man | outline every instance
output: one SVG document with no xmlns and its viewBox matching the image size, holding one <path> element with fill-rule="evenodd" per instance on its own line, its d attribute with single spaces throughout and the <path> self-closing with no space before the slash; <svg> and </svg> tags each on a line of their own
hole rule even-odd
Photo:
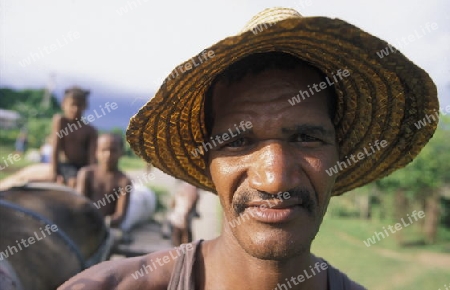
<svg viewBox="0 0 450 290">
<path fill-rule="evenodd" d="M 322 259 L 313 255 L 310 248 L 327 208 L 330 198 L 383 177 L 410 162 L 432 136 L 435 126 L 413 131 L 414 122 L 438 107 L 435 85 L 427 74 L 399 53 L 380 59 L 375 53 L 389 44 L 341 20 L 322 17 L 302 17 L 292 9 L 274 8 L 265 10 L 254 17 L 239 35 L 224 39 L 176 68 L 186 68 L 185 72 L 168 78 L 152 100 L 131 119 L 127 134 L 128 141 L 136 153 L 165 172 L 218 195 L 224 211 L 223 231 L 219 237 L 210 241 L 198 241 L 181 248 L 122 261 L 107 262 L 82 273 L 63 285 L 61 289 L 86 286 L 82 289 L 319 289 L 365 289 Z M 191 60 L 204 60 L 196 67 L 188 70 Z M 202 56 L 214 51 L 214 57 L 207 59 Z M 143 271 L 143 277 L 136 276 L 137 271 Z"/>
</svg>

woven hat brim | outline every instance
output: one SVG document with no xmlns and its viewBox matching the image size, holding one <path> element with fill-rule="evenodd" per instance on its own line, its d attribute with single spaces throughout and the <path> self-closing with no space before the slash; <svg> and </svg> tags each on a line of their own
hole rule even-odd
<svg viewBox="0 0 450 290">
<path fill-rule="evenodd" d="M 174 70 L 151 100 L 131 119 L 127 132 L 127 139 L 136 154 L 168 174 L 206 190 L 215 192 L 214 185 L 207 174 L 205 157 L 201 155 L 195 157 L 193 153 L 208 138 L 204 122 L 204 95 L 215 77 L 233 63 L 251 54 L 275 51 L 288 53 L 314 65 L 330 77 L 338 70 L 348 69 L 350 76 L 334 84 L 337 95 L 337 110 L 334 120 L 339 148 L 339 159 L 343 160 L 364 150 L 376 141 L 386 140 L 388 146 L 355 164 L 345 168 L 338 173 L 332 195 L 338 195 L 381 178 L 411 162 L 432 136 L 438 123 L 432 123 L 419 130 L 413 124 L 434 112 L 439 108 L 436 88 L 428 74 L 410 61 L 398 51 L 383 58 L 378 57 L 377 52 L 388 47 L 387 43 L 342 20 L 323 17 L 307 17 L 281 21 L 256 34 L 251 31 L 225 39 L 206 49 L 214 52 L 214 56 L 181 75 Z M 200 54 L 181 65 L 200 59 Z"/>
</svg>

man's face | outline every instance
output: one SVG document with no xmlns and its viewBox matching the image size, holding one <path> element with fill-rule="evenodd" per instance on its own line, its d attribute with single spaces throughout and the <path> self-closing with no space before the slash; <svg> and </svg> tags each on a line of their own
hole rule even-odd
<svg viewBox="0 0 450 290">
<path fill-rule="evenodd" d="M 265 71 L 257 75 L 248 75 L 239 82 L 230 85 L 222 81 L 217 83 L 213 91 L 213 104 L 214 124 L 212 128 L 212 136 L 225 133 L 230 129 L 235 137 L 213 148 L 209 153 L 209 170 L 225 213 L 224 235 L 229 237 L 252 256 L 262 259 L 282 260 L 309 251 L 311 243 L 317 233 L 327 207 L 335 180 L 334 176 L 329 176 L 325 171 L 337 162 L 338 156 L 334 127 L 330 119 L 327 101 L 331 94 L 329 89 L 316 92 L 308 98 L 293 106 L 287 101 L 302 91 L 309 90 L 308 85 L 312 86 L 324 81 L 316 69 L 306 66 L 289 71 L 273 69 Z M 243 121 L 252 123 L 252 128 L 245 131 L 238 125 Z M 237 124 L 240 133 L 235 129 Z"/>
<path fill-rule="evenodd" d="M 86 100 L 82 98 L 78 98 L 70 96 L 67 96 L 64 100 L 62 104 L 62 108 L 64 112 L 65 117 L 71 120 L 80 119 L 82 115 L 82 114 L 86 108 Z"/>
<path fill-rule="evenodd" d="M 117 169 L 119 159 L 122 154 L 122 150 L 120 145 L 117 139 L 112 136 L 108 135 L 104 135 L 99 137 L 97 145 L 96 157 L 99 165 L 107 169 L 113 170 Z"/>
</svg>

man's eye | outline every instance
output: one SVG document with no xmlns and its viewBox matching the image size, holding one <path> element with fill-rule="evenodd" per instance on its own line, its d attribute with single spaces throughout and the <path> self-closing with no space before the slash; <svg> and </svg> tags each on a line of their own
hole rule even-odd
<svg viewBox="0 0 450 290">
<path fill-rule="evenodd" d="M 238 148 L 241 147 L 248 145 L 248 140 L 244 138 L 239 138 L 224 145 L 224 147 Z"/>
<path fill-rule="evenodd" d="M 298 134 L 294 136 L 293 137 L 293 142 L 322 142 L 322 140 L 312 136 L 305 134 Z"/>
</svg>

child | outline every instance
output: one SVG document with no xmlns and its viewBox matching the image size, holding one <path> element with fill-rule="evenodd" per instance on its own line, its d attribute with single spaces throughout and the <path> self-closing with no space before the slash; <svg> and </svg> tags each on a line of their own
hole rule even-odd
<svg viewBox="0 0 450 290">
<path fill-rule="evenodd" d="M 172 231 L 171 238 L 173 246 L 178 246 L 184 243 L 188 243 L 192 241 L 192 233 L 191 224 L 192 220 L 196 215 L 196 207 L 199 197 L 198 189 L 192 185 L 186 182 L 182 182 L 173 198 L 171 206 L 173 211 L 169 214 L 168 219 L 172 227 Z"/>
<path fill-rule="evenodd" d="M 126 215 L 130 198 L 130 192 L 132 188 L 131 181 L 123 172 L 118 169 L 118 162 L 123 152 L 123 141 L 121 137 L 113 134 L 102 134 L 98 139 L 96 154 L 98 164 L 85 167 L 80 170 L 77 177 L 77 191 L 92 200 L 94 204 L 105 217 L 110 217 L 110 227 L 117 227 L 121 225 Z"/>
<path fill-rule="evenodd" d="M 47 138 L 46 136 L 45 142 L 40 148 L 40 162 L 43 163 L 50 163 L 53 150 L 51 143 L 51 138 L 49 135 Z"/>
<path fill-rule="evenodd" d="M 89 92 L 77 87 L 73 87 L 66 90 L 61 106 L 64 114 L 62 116 L 58 114 L 53 117 L 52 132 L 52 143 L 53 149 L 51 161 L 51 180 L 56 182 L 59 176 L 63 178 L 65 184 L 73 188 L 76 186 L 76 178 L 78 170 L 82 167 L 91 164 L 95 163 L 95 150 L 97 139 L 97 130 L 86 122 L 82 115 L 87 107 L 87 99 Z"/>
<path fill-rule="evenodd" d="M 21 130 L 16 140 L 15 144 L 15 148 L 17 153 L 22 154 L 26 152 L 28 143 L 27 130 L 26 128 Z"/>
</svg>

